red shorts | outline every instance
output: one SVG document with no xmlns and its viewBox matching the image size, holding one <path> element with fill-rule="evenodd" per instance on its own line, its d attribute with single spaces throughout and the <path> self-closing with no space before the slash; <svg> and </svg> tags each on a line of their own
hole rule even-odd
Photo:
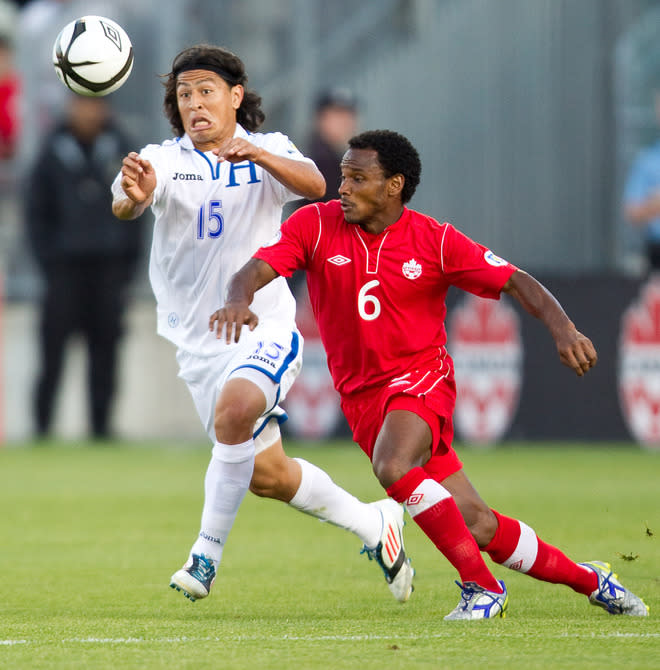
<svg viewBox="0 0 660 670">
<path fill-rule="evenodd" d="M 451 474 L 462 469 L 462 464 L 452 446 L 453 438 L 453 424 L 452 417 L 455 405 L 456 391 L 453 378 L 447 378 L 446 372 L 422 370 L 413 372 L 400 383 L 394 383 L 377 389 L 342 397 L 341 406 L 353 434 L 353 439 L 371 459 L 375 443 L 387 413 L 393 410 L 405 410 L 415 413 L 429 425 L 432 433 L 431 458 L 423 467 L 425 471 L 437 481 L 441 481 Z"/>
</svg>

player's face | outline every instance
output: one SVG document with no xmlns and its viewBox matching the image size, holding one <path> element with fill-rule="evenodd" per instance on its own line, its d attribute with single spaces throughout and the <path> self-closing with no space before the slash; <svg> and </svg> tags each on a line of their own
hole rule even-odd
<svg viewBox="0 0 660 670">
<path fill-rule="evenodd" d="M 384 172 L 378 161 L 376 151 L 369 149 L 354 149 L 350 148 L 344 155 L 341 162 L 341 180 L 339 191 L 342 211 L 347 222 L 366 226 L 372 223 L 377 224 L 383 215 L 387 214 L 391 205 L 388 193 L 389 179 L 385 177 Z"/>
<path fill-rule="evenodd" d="M 183 72 L 177 76 L 177 104 L 185 132 L 190 136 L 196 148 L 206 152 L 221 145 L 234 135 L 236 123 L 236 113 L 243 99 L 243 89 L 241 85 L 231 86 L 216 73 L 205 70 L 192 70 Z"/>
</svg>

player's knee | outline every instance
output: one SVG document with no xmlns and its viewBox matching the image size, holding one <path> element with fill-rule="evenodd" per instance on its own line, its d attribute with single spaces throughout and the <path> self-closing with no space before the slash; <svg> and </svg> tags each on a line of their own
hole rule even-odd
<svg viewBox="0 0 660 670">
<path fill-rule="evenodd" d="M 217 439 L 223 441 L 238 438 L 236 436 L 251 435 L 255 423 L 259 415 L 253 408 L 251 403 L 242 401 L 238 398 L 236 401 L 220 403 L 216 406 L 214 417 L 214 426 Z"/>
<path fill-rule="evenodd" d="M 383 488 L 387 489 L 393 484 L 404 476 L 410 469 L 410 465 L 393 458 L 374 458 L 372 465 L 373 472 Z"/>
</svg>

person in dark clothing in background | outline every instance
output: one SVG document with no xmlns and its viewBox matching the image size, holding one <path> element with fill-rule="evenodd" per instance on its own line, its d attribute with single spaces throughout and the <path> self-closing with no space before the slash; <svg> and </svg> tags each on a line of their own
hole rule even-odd
<svg viewBox="0 0 660 670">
<path fill-rule="evenodd" d="M 110 186 L 123 158 L 133 145 L 113 119 L 107 99 L 72 95 L 65 117 L 45 138 L 38 156 L 27 177 L 25 197 L 25 220 L 30 244 L 43 275 L 45 286 L 39 334 L 40 367 L 34 395 L 34 410 L 36 429 L 41 438 L 50 434 L 54 407 L 66 345 L 73 334 L 80 333 L 85 338 L 88 354 L 88 375 L 91 433 L 95 439 L 111 438 L 110 422 L 111 408 L 115 390 L 118 347 L 126 305 L 127 292 L 141 249 L 141 227 L 118 225 L 111 209 L 112 197 Z"/>
<path fill-rule="evenodd" d="M 314 161 L 326 180 L 327 187 L 325 195 L 319 200 L 324 202 L 338 198 L 339 176 L 339 167 L 341 159 L 348 147 L 348 140 L 357 133 L 358 117 L 358 111 L 357 100 L 349 89 L 339 87 L 326 90 L 319 96 L 316 106 L 314 128 L 308 143 L 307 154 Z"/>
</svg>

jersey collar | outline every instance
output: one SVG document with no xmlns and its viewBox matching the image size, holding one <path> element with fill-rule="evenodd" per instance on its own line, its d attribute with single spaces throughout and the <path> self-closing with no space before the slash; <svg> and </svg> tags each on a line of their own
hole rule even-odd
<svg viewBox="0 0 660 670">
<path fill-rule="evenodd" d="M 195 149 L 193 142 L 189 135 L 186 132 L 179 140 L 181 147 L 187 150 L 194 151 Z M 239 137 L 247 139 L 250 133 L 244 129 L 241 125 L 237 123 L 234 135 L 234 137 Z"/>
</svg>

